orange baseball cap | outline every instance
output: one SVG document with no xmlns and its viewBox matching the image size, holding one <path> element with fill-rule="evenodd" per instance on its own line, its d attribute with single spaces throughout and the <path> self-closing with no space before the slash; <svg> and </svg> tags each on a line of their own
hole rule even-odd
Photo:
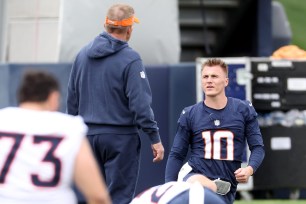
<svg viewBox="0 0 306 204">
<path fill-rule="evenodd" d="M 111 20 L 107 18 L 109 17 L 106 17 L 105 24 L 115 26 L 122 26 L 124 27 L 133 25 L 134 21 L 135 23 L 139 23 L 139 19 L 137 17 L 133 16 L 129 17 L 131 18 L 124 19 L 120 21 L 115 20 Z"/>
</svg>

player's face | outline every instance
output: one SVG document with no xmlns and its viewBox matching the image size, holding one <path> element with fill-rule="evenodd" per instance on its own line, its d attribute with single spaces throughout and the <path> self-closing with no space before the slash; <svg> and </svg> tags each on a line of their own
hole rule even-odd
<svg viewBox="0 0 306 204">
<path fill-rule="evenodd" d="M 220 66 L 214 66 L 208 67 L 210 66 L 205 66 L 202 71 L 202 79 L 201 77 L 202 84 L 202 88 L 204 92 L 206 97 L 215 97 L 221 95 L 225 95 L 225 88 L 228 84 L 228 79 L 225 72 L 224 71 Z"/>
</svg>

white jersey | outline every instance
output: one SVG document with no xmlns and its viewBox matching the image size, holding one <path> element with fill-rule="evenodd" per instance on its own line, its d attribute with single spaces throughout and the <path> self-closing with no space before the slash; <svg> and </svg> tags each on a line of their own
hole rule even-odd
<svg viewBox="0 0 306 204">
<path fill-rule="evenodd" d="M 19 204 L 68 204 L 78 202 L 71 187 L 76 155 L 80 148 L 80 144 L 87 132 L 87 128 L 81 117 L 67 115 L 59 112 L 39 111 L 11 107 L 0 110 L 0 203 Z"/>
<path fill-rule="evenodd" d="M 152 187 L 135 197 L 130 204 L 225 204 L 224 200 L 218 195 L 214 192 L 209 189 L 204 187 L 198 182 L 193 183 L 183 182 L 177 182 L 173 181 L 164 184 Z"/>
<path fill-rule="evenodd" d="M 133 199 L 132 203 L 130 204 L 149 204 L 153 203 L 164 204 L 170 203 L 172 201 L 177 197 L 180 196 L 179 201 L 180 202 L 173 202 L 176 203 L 180 203 L 185 204 L 183 203 L 196 204 L 203 204 L 204 202 L 204 189 L 202 185 L 198 183 L 192 184 L 185 182 L 169 182 L 162 185 L 156 186 L 149 189 L 145 191 Z M 187 192 L 184 194 L 182 193 Z"/>
</svg>

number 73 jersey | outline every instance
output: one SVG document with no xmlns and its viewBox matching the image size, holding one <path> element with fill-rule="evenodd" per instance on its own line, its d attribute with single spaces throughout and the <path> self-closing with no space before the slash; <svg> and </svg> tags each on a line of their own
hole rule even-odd
<svg viewBox="0 0 306 204">
<path fill-rule="evenodd" d="M 37 202 L 47 204 L 50 200 L 55 199 L 54 203 L 74 203 L 76 200 L 73 192 L 70 188 L 71 185 L 75 159 L 80 147 L 81 142 L 86 134 L 87 128 L 80 117 L 75 117 L 57 112 L 40 111 L 28 110 L 20 108 L 5 108 L 0 111 L 0 203 L 13 203 L 24 202 L 35 203 Z"/>
</svg>

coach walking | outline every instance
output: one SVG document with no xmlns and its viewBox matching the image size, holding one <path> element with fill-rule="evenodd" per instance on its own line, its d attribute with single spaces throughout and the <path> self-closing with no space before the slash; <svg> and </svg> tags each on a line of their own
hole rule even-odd
<svg viewBox="0 0 306 204">
<path fill-rule="evenodd" d="M 134 195 L 138 176 L 140 157 L 140 149 L 141 145 L 139 135 L 139 129 L 142 129 L 151 141 L 153 153 L 153 162 L 157 162 L 162 160 L 164 156 L 164 150 L 151 106 L 152 99 L 150 87 L 142 61 L 138 53 L 133 50 L 127 43 L 132 35 L 133 28 L 133 24 L 140 22 L 134 15 L 134 10 L 131 6 L 124 4 L 116 4 L 109 8 L 105 22 L 105 29 L 107 30 L 99 35 L 79 52 L 73 64 L 68 86 L 67 110 L 70 115 L 81 115 L 88 126 L 88 137 L 100 167 L 101 171 L 105 178 L 113 203 L 118 204 L 125 204 L 130 203 Z"/>
</svg>

